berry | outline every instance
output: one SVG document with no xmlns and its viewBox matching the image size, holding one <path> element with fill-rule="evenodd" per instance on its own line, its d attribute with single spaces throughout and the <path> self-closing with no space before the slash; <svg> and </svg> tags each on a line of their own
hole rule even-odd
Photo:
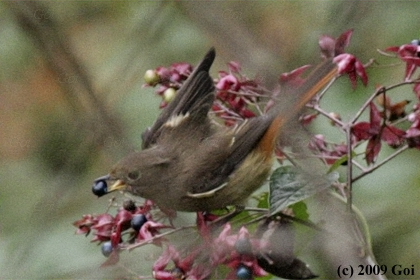
<svg viewBox="0 0 420 280">
<path fill-rule="evenodd" d="M 134 215 L 131 221 L 131 226 L 134 230 L 139 231 L 143 225 L 147 222 L 147 219 L 145 215 L 143 214 L 137 214 L 135 215 Z"/>
<path fill-rule="evenodd" d="M 106 257 L 107 257 L 112 253 L 113 249 L 111 241 L 106 241 L 108 242 L 103 243 L 101 248 L 102 254 Z"/>
<path fill-rule="evenodd" d="M 160 82 L 160 77 L 158 73 L 154 70 L 148 70 L 145 72 L 144 79 L 145 81 L 148 85 L 153 86 L 154 86 Z"/>
<path fill-rule="evenodd" d="M 177 92 L 176 91 L 174 88 L 168 88 L 164 91 L 163 96 L 163 98 L 166 103 L 170 103 L 175 97 Z"/>
<path fill-rule="evenodd" d="M 92 187 L 92 191 L 96 196 L 100 197 L 108 193 L 107 189 L 107 185 L 106 181 L 102 180 L 98 180 L 100 181 L 96 181 Z"/>
<path fill-rule="evenodd" d="M 247 238 L 242 238 L 238 240 L 237 240 L 235 244 L 235 248 L 238 253 L 244 255 L 248 255 L 252 254 L 252 244 L 251 244 L 249 239 Z"/>
<path fill-rule="evenodd" d="M 136 209 L 136 205 L 134 201 L 130 199 L 126 199 L 128 200 L 124 200 L 123 204 L 123 208 L 128 211 L 135 211 Z"/>
<path fill-rule="evenodd" d="M 238 279 L 244 280 L 248 280 L 253 278 L 252 271 L 248 266 L 242 265 L 238 268 L 236 275 Z"/>
<path fill-rule="evenodd" d="M 171 272 L 173 277 L 175 278 L 173 279 L 185 279 L 184 272 L 182 271 L 183 270 L 177 267 L 175 267 Z"/>
<path fill-rule="evenodd" d="M 411 42 L 412 46 L 413 45 L 419 46 L 420 44 L 420 40 L 418 39 L 413 39 Z"/>
</svg>

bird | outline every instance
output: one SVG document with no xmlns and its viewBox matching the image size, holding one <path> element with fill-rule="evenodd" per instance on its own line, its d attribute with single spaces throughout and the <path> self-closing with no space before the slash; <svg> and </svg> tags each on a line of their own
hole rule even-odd
<svg viewBox="0 0 420 280">
<path fill-rule="evenodd" d="M 208 114 L 215 99 L 215 86 L 209 72 L 216 55 L 215 49 L 211 48 L 178 91 L 176 96 L 163 110 L 153 125 L 144 132 L 142 150 L 128 154 L 112 167 L 110 172 L 94 181 L 93 192 L 99 196 L 118 190 L 124 190 L 136 196 L 151 200 L 162 209 L 188 212 L 209 211 L 220 209 L 230 206 L 242 206 L 253 192 L 263 185 L 270 175 L 275 157 L 276 144 L 285 127 L 318 92 L 337 76 L 338 70 L 333 60 L 325 60 L 308 76 L 304 83 L 293 92 L 293 97 L 287 105 L 275 105 L 263 115 L 247 119 L 233 127 L 215 126 Z M 114 182 L 108 189 L 108 182 Z"/>
</svg>

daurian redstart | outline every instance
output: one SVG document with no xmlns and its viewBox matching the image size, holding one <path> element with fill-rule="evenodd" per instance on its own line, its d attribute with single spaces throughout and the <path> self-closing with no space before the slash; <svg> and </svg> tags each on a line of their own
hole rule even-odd
<svg viewBox="0 0 420 280">
<path fill-rule="evenodd" d="M 208 115 L 215 98 L 213 81 L 209 74 L 209 70 L 215 58 L 215 50 L 211 49 L 182 86 L 174 99 L 162 112 L 153 126 L 143 133 L 143 150 L 128 155 L 114 166 L 109 174 L 96 180 L 94 187 L 100 183 L 106 185 L 105 181 L 114 181 L 113 185 L 104 193 L 95 193 L 99 196 L 122 188 L 131 193 L 153 201 L 162 208 L 180 211 L 203 211 L 219 209 L 231 205 L 242 205 L 247 198 L 264 183 L 271 171 L 276 143 L 286 123 L 297 115 L 301 108 L 337 75 L 337 68 L 331 60 L 326 60 L 312 72 L 303 84 L 294 91 L 294 98 L 288 106 L 275 106 L 264 115 L 249 119 L 234 127 L 215 127 Z"/>
</svg>

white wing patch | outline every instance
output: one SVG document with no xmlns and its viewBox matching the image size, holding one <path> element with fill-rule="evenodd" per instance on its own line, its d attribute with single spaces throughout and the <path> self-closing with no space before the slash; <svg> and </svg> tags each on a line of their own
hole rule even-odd
<svg viewBox="0 0 420 280">
<path fill-rule="evenodd" d="M 215 195 L 217 191 L 221 190 L 222 189 L 228 185 L 228 182 L 226 182 L 218 186 L 218 187 L 206 192 L 198 193 L 193 193 L 187 192 L 187 196 L 192 198 L 196 198 L 198 199 L 211 197 Z"/>
<path fill-rule="evenodd" d="M 190 114 L 188 112 L 184 115 L 177 115 L 170 118 L 163 126 L 170 127 L 174 128 L 181 124 L 184 120 L 188 118 Z"/>
</svg>

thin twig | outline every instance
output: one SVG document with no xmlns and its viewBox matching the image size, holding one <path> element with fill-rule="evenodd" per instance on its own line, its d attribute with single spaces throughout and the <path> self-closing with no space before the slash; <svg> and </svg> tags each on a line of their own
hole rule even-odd
<svg viewBox="0 0 420 280">
<path fill-rule="evenodd" d="M 342 121 L 337 119 L 332 116 L 327 112 L 320 107 L 319 104 L 316 104 L 312 106 L 309 105 L 307 106 L 315 110 L 320 114 L 324 116 L 329 119 L 335 123 L 345 132 L 345 130 L 343 129 L 345 126 L 345 125 Z"/>
<path fill-rule="evenodd" d="M 274 215 L 270 213 L 268 209 L 260 208 L 245 207 L 245 211 L 249 211 L 266 212 L 266 213 L 257 218 L 252 220 L 248 222 L 243 225 L 244 226 L 250 225 L 265 219 L 267 219 L 274 216 L 279 216 L 285 219 L 288 219 L 294 222 L 307 226 L 316 230 L 320 231 L 323 229 L 321 228 L 315 224 L 309 221 L 306 221 L 296 217 L 291 216 L 281 212 L 275 213 Z"/>
<path fill-rule="evenodd" d="M 350 125 L 352 125 L 358 120 L 361 115 L 366 109 L 373 100 L 377 96 L 382 93 L 385 93 L 388 89 L 385 87 L 380 87 L 372 94 L 362 106 L 359 110 L 355 115 L 353 119 L 350 121 Z"/>
<path fill-rule="evenodd" d="M 406 144 L 398 150 L 389 156 L 381 162 L 376 165 L 372 166 L 372 167 L 365 170 L 364 172 L 353 179 L 352 182 L 354 182 L 371 173 L 386 163 L 400 154 L 406 150 L 410 147 Z"/>
<path fill-rule="evenodd" d="M 353 160 L 352 143 L 351 139 L 352 135 L 352 125 L 350 124 L 349 123 L 345 129 L 346 131 L 347 151 L 348 160 L 347 171 L 347 186 L 348 188 L 347 203 L 348 210 L 351 214 L 353 210 L 352 203 L 353 199 L 352 198 L 352 186 L 353 180 L 352 182 L 353 170 Z"/>
<path fill-rule="evenodd" d="M 121 248 L 121 249 L 130 251 L 138 247 L 153 243 L 154 241 L 158 239 L 175 233 L 179 231 L 187 229 L 196 228 L 196 225 L 190 225 L 188 226 L 184 226 L 170 230 L 161 234 L 156 235 L 149 239 L 126 247 Z"/>
<path fill-rule="evenodd" d="M 338 77 L 334 77 L 324 88 L 320 93 L 318 93 L 316 97 L 317 103 L 317 105 L 319 101 L 323 96 L 330 88 L 335 81 L 336 81 Z"/>
<path fill-rule="evenodd" d="M 388 53 L 379 49 L 376 49 L 376 51 L 382 55 L 389 57 L 395 58 L 398 56 L 395 54 Z"/>
<path fill-rule="evenodd" d="M 405 81 L 400 83 L 399 83 L 386 87 L 381 87 L 376 90 L 362 106 L 356 114 L 355 116 L 350 123 L 353 124 L 357 121 L 360 116 L 369 105 L 379 94 L 383 94 L 393 89 L 398 88 L 404 85 L 415 84 L 420 82 L 420 79 L 416 79 L 414 80 Z"/>
<path fill-rule="evenodd" d="M 358 168 L 363 172 L 367 171 L 365 170 L 367 169 L 360 164 L 360 163 L 355 160 L 353 160 L 352 163 L 354 165 Z"/>
</svg>

